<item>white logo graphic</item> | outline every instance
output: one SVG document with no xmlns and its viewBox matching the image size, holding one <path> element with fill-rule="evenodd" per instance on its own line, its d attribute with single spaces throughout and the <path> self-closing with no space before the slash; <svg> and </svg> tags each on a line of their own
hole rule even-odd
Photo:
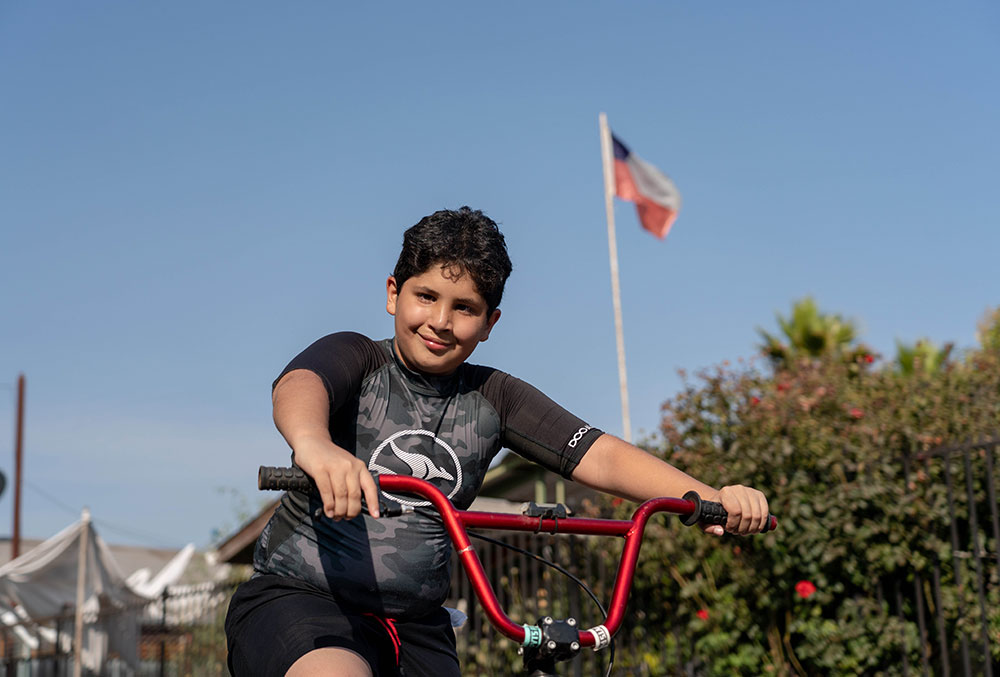
<svg viewBox="0 0 1000 677">
<path fill-rule="evenodd" d="M 406 430 L 395 433 L 380 444 L 373 453 L 368 464 L 369 471 L 392 475 L 401 473 L 390 469 L 379 463 L 380 455 L 383 459 L 394 457 L 403 462 L 409 469 L 412 476 L 429 481 L 444 480 L 455 483 L 447 496 L 450 500 L 456 495 L 462 484 L 462 470 L 457 455 L 452 447 L 429 431 L 422 430 Z M 413 451 L 405 451 L 396 444 L 396 440 L 404 436 L 416 436 L 430 438 L 432 445 L 431 455 Z M 382 492 L 387 496 L 405 505 L 419 507 L 432 505 L 427 501 L 417 501 Z M 435 460 L 446 460 L 450 458 L 454 475 L 446 468 L 437 466 Z M 404 445 L 414 447 L 426 444 L 425 440 L 418 440 L 415 444 Z M 446 457 L 433 447 L 439 447 L 447 453 Z M 439 486 L 442 491 L 447 487 Z M 442 482 L 433 482 L 438 486 Z"/>
<path fill-rule="evenodd" d="M 592 427 L 588 425 L 581 428 L 575 433 L 573 437 L 567 445 L 571 448 L 575 448 L 579 442 L 586 433 L 592 429 Z"/>
</svg>

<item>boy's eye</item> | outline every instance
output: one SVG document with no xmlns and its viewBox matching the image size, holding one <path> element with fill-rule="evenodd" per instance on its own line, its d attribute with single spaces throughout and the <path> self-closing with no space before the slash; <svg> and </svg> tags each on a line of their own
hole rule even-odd
<svg viewBox="0 0 1000 677">
<path fill-rule="evenodd" d="M 435 299 L 429 294 L 421 292 L 418 292 L 416 295 L 419 300 L 431 302 Z"/>
</svg>

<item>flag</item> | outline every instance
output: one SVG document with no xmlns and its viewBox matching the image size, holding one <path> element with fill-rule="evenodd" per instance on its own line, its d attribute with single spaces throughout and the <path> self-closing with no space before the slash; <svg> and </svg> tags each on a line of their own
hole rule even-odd
<svg viewBox="0 0 1000 677">
<path fill-rule="evenodd" d="M 636 203 L 639 219 L 643 228 L 662 239 L 666 237 L 681 207 L 681 196 L 673 182 L 657 168 L 643 160 L 633 153 L 616 137 L 612 135 L 614 158 L 615 193 L 619 198 Z"/>
</svg>

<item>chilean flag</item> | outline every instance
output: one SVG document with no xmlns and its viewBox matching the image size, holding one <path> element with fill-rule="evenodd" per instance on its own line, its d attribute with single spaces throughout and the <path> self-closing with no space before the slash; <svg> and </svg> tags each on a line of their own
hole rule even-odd
<svg viewBox="0 0 1000 677">
<path fill-rule="evenodd" d="M 681 196 L 673 182 L 657 168 L 643 160 L 629 150 L 619 139 L 612 135 L 614 157 L 615 194 L 622 199 L 636 203 L 639 219 L 643 228 L 662 239 L 666 237 L 681 207 Z"/>
</svg>

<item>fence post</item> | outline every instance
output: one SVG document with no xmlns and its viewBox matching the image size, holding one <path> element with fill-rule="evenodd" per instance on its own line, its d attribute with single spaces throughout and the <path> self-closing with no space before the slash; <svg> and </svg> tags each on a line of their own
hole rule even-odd
<svg viewBox="0 0 1000 677">
<path fill-rule="evenodd" d="M 165 677 L 166 661 L 166 647 L 167 625 L 167 609 L 168 591 L 165 586 L 161 598 L 162 602 L 161 623 L 160 651 L 159 662 L 159 677 Z"/>
<path fill-rule="evenodd" d="M 975 580 L 975 586 L 979 601 L 983 636 L 984 665 L 986 677 L 992 677 L 992 661 L 990 652 L 989 627 L 989 622 L 985 592 L 983 560 L 986 554 L 980 543 L 975 497 L 971 456 L 975 446 L 971 446 L 965 450 L 964 460 L 969 518 L 969 529 L 971 541 L 969 545 L 974 560 Z"/>
<path fill-rule="evenodd" d="M 68 612 L 69 607 L 68 604 L 63 604 L 56 622 L 56 633 L 54 653 L 54 671 L 55 677 L 60 677 L 62 672 L 60 664 L 61 645 L 63 621 L 65 616 Z"/>
<path fill-rule="evenodd" d="M 4 641 L 6 676 L 12 676 L 16 674 L 13 653 L 13 648 L 9 633 L 6 628 L 3 631 L 3 641 Z"/>
<path fill-rule="evenodd" d="M 953 576 L 956 589 L 961 591 L 963 583 L 963 575 L 960 554 L 962 550 L 959 545 L 958 528 L 958 519 L 956 515 L 956 499 L 951 469 L 951 449 L 947 449 L 943 455 L 943 459 L 946 483 L 948 507 L 950 515 L 950 533 L 952 549 Z M 971 661 L 969 649 L 968 636 L 966 632 L 962 630 L 960 637 L 963 670 L 963 675 L 971 675 Z M 965 606 L 959 594 L 958 605 L 959 616 L 965 616 Z M 962 445 L 957 449 L 960 451 L 966 448 Z M 969 509 L 975 509 L 972 505 Z"/>
</svg>

